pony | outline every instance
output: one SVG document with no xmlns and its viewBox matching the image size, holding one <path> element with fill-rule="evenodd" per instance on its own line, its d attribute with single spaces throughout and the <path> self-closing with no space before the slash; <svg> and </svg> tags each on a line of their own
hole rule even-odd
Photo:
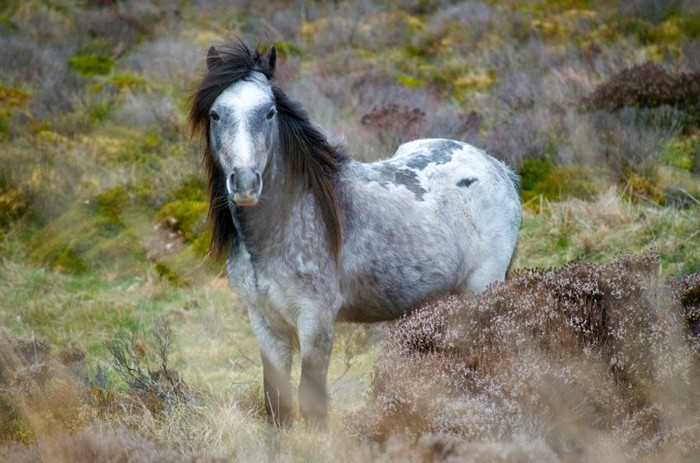
<svg viewBox="0 0 700 463">
<path fill-rule="evenodd" d="M 297 405 L 305 422 L 323 422 L 328 416 L 327 374 L 336 322 L 377 322 L 397 319 L 429 300 L 447 293 L 479 293 L 492 283 L 504 280 L 514 253 L 521 217 L 518 176 L 500 161 L 471 145 L 448 139 L 421 139 L 402 144 L 391 158 L 369 164 L 352 160 L 343 146 L 330 142 L 310 120 L 304 109 L 273 84 L 277 58 L 275 47 L 250 49 L 240 38 L 209 49 L 206 59 L 207 70 L 194 93 L 189 118 L 192 133 L 203 140 L 203 159 L 209 203 L 208 221 L 212 234 L 209 256 L 214 259 L 226 258 L 226 269 L 232 290 L 244 300 L 262 358 L 265 405 L 269 421 L 277 426 L 289 424 L 295 415 L 290 373 L 294 352 L 300 351 L 301 371 Z"/>
</svg>

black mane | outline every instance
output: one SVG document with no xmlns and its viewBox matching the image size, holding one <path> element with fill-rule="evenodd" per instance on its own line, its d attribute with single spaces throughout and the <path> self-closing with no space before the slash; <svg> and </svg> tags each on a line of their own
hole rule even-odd
<svg viewBox="0 0 700 463">
<path fill-rule="evenodd" d="M 189 119 L 193 135 L 199 135 L 205 142 L 203 162 L 207 178 L 209 199 L 208 222 L 212 232 L 210 255 L 219 259 L 235 241 L 237 233 L 229 208 L 224 175 L 212 156 L 209 135 L 209 109 L 219 95 L 232 84 L 248 78 L 254 72 L 260 72 L 270 81 L 274 80 L 275 50 L 252 51 L 241 40 L 235 40 L 216 49 L 210 48 L 207 60 L 208 71 L 194 94 Z M 279 129 L 288 179 L 287 184 L 298 184 L 306 190 L 313 192 L 321 217 L 324 222 L 333 255 L 337 258 L 342 244 L 342 227 L 336 190 L 339 170 L 348 159 L 342 148 L 330 144 L 322 133 L 311 124 L 307 114 L 300 105 L 292 101 L 277 86 L 272 88 L 278 113 Z"/>
</svg>

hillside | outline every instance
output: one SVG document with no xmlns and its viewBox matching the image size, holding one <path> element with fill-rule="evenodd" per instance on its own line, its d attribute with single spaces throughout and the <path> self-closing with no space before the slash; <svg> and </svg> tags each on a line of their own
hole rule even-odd
<svg viewBox="0 0 700 463">
<path fill-rule="evenodd" d="M 419 461 L 459 459 L 469 461 L 696 461 L 700 458 L 697 404 L 699 379 L 700 261 L 700 8 L 691 0 L 376 1 L 301 2 L 147 1 L 9 0 L 0 7 L 0 461 L 91 461 L 113 455 L 118 461 L 400 461 L 409 453 Z M 275 44 L 279 54 L 277 84 L 304 106 L 328 138 L 342 140 L 353 158 L 367 162 L 391 156 L 402 142 L 421 137 L 452 137 L 483 148 L 518 171 L 522 180 L 523 221 L 510 281 L 474 301 L 440 301 L 399 324 L 338 327 L 329 379 L 333 408 L 329 431 L 299 427 L 280 432 L 268 428 L 263 412 L 261 364 L 244 306 L 228 288 L 222 264 L 205 258 L 209 242 L 200 143 L 192 138 L 186 119 L 192 93 L 205 69 L 206 49 L 235 35 L 254 44 Z M 448 323 L 463 330 L 452 336 L 476 336 L 492 347 L 459 343 L 457 356 L 439 335 L 425 354 L 411 327 Z M 611 358 L 639 350 L 649 357 L 608 371 Z M 406 390 L 406 409 L 386 409 L 392 389 Z M 604 318 L 595 334 L 568 331 L 577 316 L 592 326 Z M 659 342 L 622 334 L 628 319 Z M 562 299 L 558 278 L 585 288 Z M 490 330 L 486 307 L 504 320 L 503 330 Z M 546 322 L 545 305 L 567 314 Z M 473 371 L 449 384 L 429 380 Z M 505 341 L 514 335 L 528 347 L 521 351 Z M 403 375 L 412 364 L 426 366 L 422 373 Z M 573 386 L 555 371 L 570 368 Z M 517 370 L 518 362 L 530 362 L 534 371 Z M 532 321 L 526 334 L 513 325 Z M 521 381 L 497 368 L 521 372 Z M 565 339 L 554 348 L 550 336 Z M 580 393 L 581 403 L 564 400 Z M 537 399 L 523 401 L 525 389 Z"/>
</svg>

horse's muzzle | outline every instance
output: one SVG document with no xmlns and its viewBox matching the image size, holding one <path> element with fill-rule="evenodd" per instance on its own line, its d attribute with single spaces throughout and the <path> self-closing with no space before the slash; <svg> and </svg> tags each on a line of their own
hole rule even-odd
<svg viewBox="0 0 700 463">
<path fill-rule="evenodd" d="M 262 180 L 261 176 L 258 172 L 248 171 L 242 171 L 234 170 L 227 180 L 227 190 L 231 201 L 237 206 L 254 206 L 258 201 L 262 188 Z"/>
</svg>

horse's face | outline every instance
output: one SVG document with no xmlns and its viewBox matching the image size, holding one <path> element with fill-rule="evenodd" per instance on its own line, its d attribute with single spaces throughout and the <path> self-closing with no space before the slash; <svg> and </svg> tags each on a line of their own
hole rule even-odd
<svg viewBox="0 0 700 463">
<path fill-rule="evenodd" d="M 210 109 L 210 145 L 214 158 L 222 170 L 226 180 L 226 186 L 229 198 L 236 206 L 252 206 L 257 204 L 263 185 L 262 175 L 269 161 L 272 151 L 273 141 L 277 132 L 277 120 L 273 94 L 267 79 L 261 73 L 253 73 L 251 78 L 236 83 L 227 89 L 215 100 Z"/>
</svg>

